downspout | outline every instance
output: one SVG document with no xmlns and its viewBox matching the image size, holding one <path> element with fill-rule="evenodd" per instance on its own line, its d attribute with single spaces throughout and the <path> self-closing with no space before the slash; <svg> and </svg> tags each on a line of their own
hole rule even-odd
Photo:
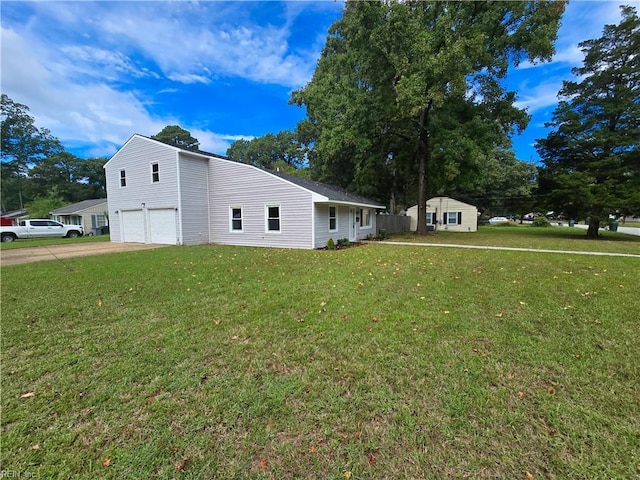
<svg viewBox="0 0 640 480">
<path fill-rule="evenodd" d="M 180 173 L 180 152 L 176 150 L 176 168 L 177 190 L 178 196 L 177 201 L 178 205 L 177 209 L 178 235 L 177 244 L 182 246 L 183 242 L 182 215 L 182 189 Z"/>
</svg>

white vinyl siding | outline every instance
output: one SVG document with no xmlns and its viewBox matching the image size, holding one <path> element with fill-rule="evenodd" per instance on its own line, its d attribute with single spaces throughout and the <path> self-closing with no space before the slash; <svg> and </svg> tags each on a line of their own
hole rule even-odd
<svg viewBox="0 0 640 480">
<path fill-rule="evenodd" d="M 204 244 L 209 243 L 209 206 L 208 202 L 209 194 L 208 178 L 209 166 L 209 159 L 180 154 L 180 181 L 181 189 L 180 210 L 178 220 L 182 222 L 182 243 L 187 245 Z M 163 184 L 165 175 L 163 171 Z"/>
<path fill-rule="evenodd" d="M 312 229 L 311 219 L 313 214 L 313 206 L 311 193 L 276 176 L 252 166 L 217 158 L 210 159 L 209 180 L 210 189 L 209 198 L 211 242 L 215 243 L 254 246 L 271 246 L 301 248 L 313 248 Z M 266 206 L 279 206 L 280 233 L 266 232 Z M 229 228 L 230 207 L 242 205 L 242 219 L 243 233 L 231 232 Z"/>
<path fill-rule="evenodd" d="M 176 149 L 153 140 L 138 136 L 133 136 L 106 164 L 105 169 L 108 198 L 108 210 L 111 241 L 123 241 L 121 226 L 123 211 L 128 211 L 159 208 L 177 208 L 179 204 L 178 196 L 177 153 Z M 150 178 L 150 160 L 159 165 L 159 170 L 162 174 L 162 181 L 158 183 L 151 183 Z M 126 188 L 120 188 L 120 171 L 126 171 Z M 149 242 L 148 231 L 147 236 L 143 241 Z"/>
<path fill-rule="evenodd" d="M 335 241 L 340 239 L 349 237 L 349 206 L 340 205 L 316 204 L 314 208 L 315 233 L 314 248 L 324 248 L 329 238 L 331 238 Z M 327 223 L 327 219 L 329 215 L 329 208 L 335 206 L 336 210 L 336 230 L 329 231 Z"/>
</svg>

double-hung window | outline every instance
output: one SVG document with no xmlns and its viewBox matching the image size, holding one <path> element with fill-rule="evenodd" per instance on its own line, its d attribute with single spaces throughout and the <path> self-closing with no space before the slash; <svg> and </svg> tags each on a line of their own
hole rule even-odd
<svg viewBox="0 0 640 480">
<path fill-rule="evenodd" d="M 242 207 L 230 207 L 230 228 L 231 232 L 243 232 L 243 216 Z"/>
<path fill-rule="evenodd" d="M 458 225 L 462 224 L 462 212 L 444 212 L 443 217 L 443 224 L 446 225 Z"/>
<path fill-rule="evenodd" d="M 337 231 L 337 211 L 336 207 L 330 205 L 329 210 L 329 231 Z"/>
<path fill-rule="evenodd" d="M 159 181 L 159 164 L 156 162 L 151 164 L 151 171 L 152 183 L 158 183 Z"/>
<path fill-rule="evenodd" d="M 120 187 L 126 187 L 126 171 L 123 169 L 122 168 L 119 172 Z"/>
<path fill-rule="evenodd" d="M 361 227 L 364 228 L 370 228 L 371 226 L 371 209 L 362 209 L 361 212 Z"/>
<path fill-rule="evenodd" d="M 268 205 L 266 208 L 266 232 L 280 232 L 280 206 Z"/>
</svg>

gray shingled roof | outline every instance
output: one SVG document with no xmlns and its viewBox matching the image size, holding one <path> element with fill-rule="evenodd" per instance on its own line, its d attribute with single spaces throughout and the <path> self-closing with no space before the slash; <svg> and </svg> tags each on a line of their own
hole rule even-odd
<svg viewBox="0 0 640 480">
<path fill-rule="evenodd" d="M 377 208 L 387 208 L 379 202 L 356 195 L 338 187 L 295 176 L 276 171 L 255 167 L 272 174 L 308 190 L 328 198 L 331 202 L 348 203 Z M 193 151 L 187 150 L 168 143 L 166 144 L 179 149 L 187 153 L 195 153 L 206 156 L 219 158 L 241 164 L 243 163 L 225 156 L 201 150 Z M 139 136 L 155 140 L 141 135 Z"/>
<path fill-rule="evenodd" d="M 86 200 L 73 204 L 58 208 L 50 212 L 51 214 L 58 215 L 73 214 L 87 209 L 103 203 L 107 202 L 106 197 L 101 199 L 94 199 Z"/>
<path fill-rule="evenodd" d="M 356 195 L 338 187 L 291 175 L 276 171 L 266 170 L 267 172 L 284 179 L 301 187 L 326 197 L 331 201 L 336 202 L 357 204 L 380 208 L 386 208 L 378 202 Z"/>
</svg>

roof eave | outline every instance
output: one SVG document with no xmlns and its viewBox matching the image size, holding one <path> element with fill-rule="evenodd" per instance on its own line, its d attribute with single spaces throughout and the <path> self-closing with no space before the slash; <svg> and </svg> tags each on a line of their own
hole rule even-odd
<svg viewBox="0 0 640 480">
<path fill-rule="evenodd" d="M 386 206 L 365 203 L 363 202 L 355 202 L 340 200 L 333 200 L 329 198 L 325 197 L 323 198 L 325 199 L 317 201 L 314 198 L 314 203 L 326 203 L 343 205 L 361 207 L 380 209 L 386 209 Z"/>
</svg>

